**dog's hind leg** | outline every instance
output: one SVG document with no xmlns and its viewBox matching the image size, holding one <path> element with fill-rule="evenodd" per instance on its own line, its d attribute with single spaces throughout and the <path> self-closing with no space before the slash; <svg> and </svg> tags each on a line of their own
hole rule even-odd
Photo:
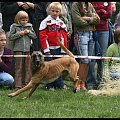
<svg viewBox="0 0 120 120">
<path fill-rule="evenodd" d="M 8 94 L 8 97 L 13 97 L 19 94 L 32 88 L 33 86 L 34 85 L 30 82 L 29 81 L 28 85 L 27 85 L 24 87 L 20 89 L 15 92 Z"/>
</svg>

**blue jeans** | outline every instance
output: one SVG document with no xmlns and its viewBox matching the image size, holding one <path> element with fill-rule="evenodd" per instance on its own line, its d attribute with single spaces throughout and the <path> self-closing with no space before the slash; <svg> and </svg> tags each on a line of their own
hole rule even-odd
<svg viewBox="0 0 120 120">
<path fill-rule="evenodd" d="M 63 88 L 64 86 L 64 82 L 60 76 L 58 79 L 57 79 L 53 82 L 47 84 L 44 86 L 48 88 L 46 89 L 55 88 Z M 59 49 L 50 49 L 51 56 L 52 55 L 60 55 L 61 53 L 61 48 L 57 48 Z M 46 57 L 45 60 L 46 61 L 50 61 L 55 59 L 57 58 L 52 57 L 54 58 L 50 57 Z"/>
<path fill-rule="evenodd" d="M 109 31 L 105 31 L 99 32 L 95 31 L 97 32 L 94 32 L 94 36 L 93 37 L 94 41 L 98 41 L 99 44 L 101 48 L 102 52 L 102 56 L 104 56 L 106 52 L 108 46 L 109 36 Z M 103 75 L 104 63 L 103 65 L 103 60 L 98 60 L 100 59 L 96 60 L 98 66 L 97 71 L 97 79 L 96 77 L 97 83 L 95 83 L 99 85 L 103 76 L 102 73 Z"/>
<path fill-rule="evenodd" d="M 14 78 L 9 74 L 5 72 L 0 72 L 0 85 L 2 85 L 9 86 L 13 84 L 14 80 Z"/>
<path fill-rule="evenodd" d="M 76 44 L 78 48 L 78 53 L 82 56 L 88 56 L 93 54 L 94 50 L 94 46 L 93 35 L 92 31 L 88 31 L 90 32 L 77 32 L 77 34 L 75 36 L 79 37 L 78 38 L 76 42 Z M 80 62 L 85 63 L 90 63 L 91 60 L 89 59 L 81 59 Z"/>
<path fill-rule="evenodd" d="M 78 32 L 75 36 L 75 37 L 74 41 L 76 46 L 78 46 L 75 48 L 79 50 L 78 52 L 79 54 L 85 56 L 89 56 L 87 55 L 91 56 L 95 54 L 95 41 L 93 41 L 93 32 L 91 31 L 87 32 Z M 86 59 L 80 59 L 80 62 L 85 63 L 89 63 L 89 67 L 88 74 L 86 82 L 87 87 L 88 86 L 95 83 L 95 74 L 93 66 L 94 68 L 94 61 L 96 60 Z"/>
</svg>

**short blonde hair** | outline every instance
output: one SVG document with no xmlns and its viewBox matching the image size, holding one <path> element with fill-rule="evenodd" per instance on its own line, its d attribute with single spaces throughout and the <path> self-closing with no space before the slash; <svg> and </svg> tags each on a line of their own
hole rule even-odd
<svg viewBox="0 0 120 120">
<path fill-rule="evenodd" d="M 14 21 L 15 23 L 19 24 L 20 20 L 23 19 L 28 19 L 29 21 L 29 17 L 27 12 L 23 11 L 19 11 L 16 15 Z"/>
<path fill-rule="evenodd" d="M 62 10 L 62 6 L 60 2 L 53 2 L 49 4 L 46 10 L 48 15 L 49 13 L 49 12 L 52 8 L 59 9 L 61 11 Z"/>
</svg>

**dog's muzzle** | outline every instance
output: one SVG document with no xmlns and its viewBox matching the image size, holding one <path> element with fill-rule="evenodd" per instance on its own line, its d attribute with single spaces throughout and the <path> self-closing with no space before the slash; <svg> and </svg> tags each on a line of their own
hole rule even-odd
<svg viewBox="0 0 120 120">
<path fill-rule="evenodd" d="M 37 68 L 40 66 L 40 62 L 41 60 L 39 55 L 38 54 L 34 54 L 33 57 L 33 63 L 36 69 Z"/>
</svg>

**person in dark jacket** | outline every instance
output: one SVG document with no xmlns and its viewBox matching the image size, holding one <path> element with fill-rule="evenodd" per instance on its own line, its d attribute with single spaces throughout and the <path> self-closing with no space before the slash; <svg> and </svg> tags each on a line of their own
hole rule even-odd
<svg viewBox="0 0 120 120">
<path fill-rule="evenodd" d="M 14 80 L 14 79 L 10 72 L 12 67 L 12 60 L 13 60 L 11 56 L 7 56 L 10 55 L 11 55 L 11 50 L 7 48 L 5 48 L 6 44 L 6 37 L 5 32 L 1 27 L 0 30 L 0 85 L 11 86 L 13 84 Z"/>
</svg>

